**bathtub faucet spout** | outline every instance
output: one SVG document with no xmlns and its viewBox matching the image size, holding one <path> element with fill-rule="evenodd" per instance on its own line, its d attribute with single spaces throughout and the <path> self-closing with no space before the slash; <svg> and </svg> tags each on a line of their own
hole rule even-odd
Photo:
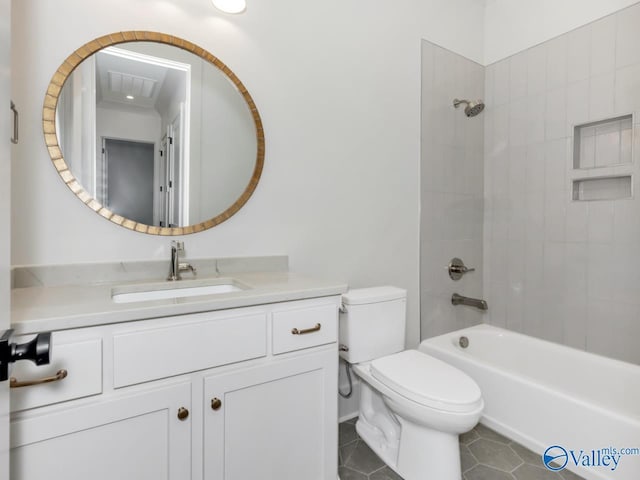
<svg viewBox="0 0 640 480">
<path fill-rule="evenodd" d="M 454 305 L 464 305 L 473 307 L 477 308 L 481 310 L 488 310 L 488 305 L 485 300 L 466 297 L 458 294 L 454 293 L 451 299 L 451 303 Z"/>
</svg>

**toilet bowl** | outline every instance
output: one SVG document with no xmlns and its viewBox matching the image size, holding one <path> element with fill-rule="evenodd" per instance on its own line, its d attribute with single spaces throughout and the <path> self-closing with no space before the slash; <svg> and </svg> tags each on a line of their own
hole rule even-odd
<svg viewBox="0 0 640 480">
<path fill-rule="evenodd" d="M 362 380 L 358 419 L 356 426 L 359 435 L 384 462 L 406 480 L 461 480 L 458 435 L 473 429 L 482 414 L 484 404 L 479 387 L 471 378 L 456 368 L 417 350 L 403 350 L 406 303 L 406 291 L 393 287 L 378 287 L 369 289 L 351 290 L 343 295 L 343 306 L 340 318 L 340 341 L 343 346 L 341 356 L 349 363 L 358 377 Z"/>
</svg>

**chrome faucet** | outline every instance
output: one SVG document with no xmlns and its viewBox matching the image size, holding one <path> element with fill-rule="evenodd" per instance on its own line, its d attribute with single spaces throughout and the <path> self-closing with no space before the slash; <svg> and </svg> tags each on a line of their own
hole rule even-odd
<svg viewBox="0 0 640 480">
<path fill-rule="evenodd" d="M 180 263 L 180 253 L 184 252 L 184 242 L 171 241 L 171 258 L 170 265 L 169 274 L 167 278 L 168 281 L 178 281 L 182 279 L 181 272 L 189 270 L 193 273 L 194 277 L 197 273 L 195 267 L 188 263 Z"/>
</svg>

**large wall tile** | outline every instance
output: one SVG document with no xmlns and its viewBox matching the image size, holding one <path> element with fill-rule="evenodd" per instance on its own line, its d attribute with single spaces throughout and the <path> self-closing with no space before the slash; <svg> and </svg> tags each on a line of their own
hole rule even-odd
<svg viewBox="0 0 640 480">
<path fill-rule="evenodd" d="M 637 47 L 640 45 L 640 30 L 638 27 L 640 24 L 640 8 L 634 7 L 622 11 L 617 14 L 618 23 L 616 43 L 616 66 L 619 68 L 636 63 L 640 63 L 640 48 Z"/>
<path fill-rule="evenodd" d="M 423 41 L 422 133 L 423 144 L 421 162 L 421 243 L 420 248 L 421 338 L 438 335 L 482 322 L 483 313 L 475 309 L 450 304 L 453 292 L 482 299 L 484 270 L 483 265 L 484 181 L 486 168 L 494 167 L 505 174 L 493 176 L 498 191 L 508 191 L 507 145 L 491 142 L 493 151 L 485 151 L 485 121 L 489 121 L 488 137 L 509 139 L 509 109 L 488 107 L 481 115 L 471 118 L 466 117 L 463 104 L 458 110 L 453 107 L 453 98 L 474 100 L 483 98 L 485 94 L 507 105 L 509 98 L 509 61 L 504 62 L 489 69 L 485 89 L 485 68 L 445 49 Z M 449 278 L 446 267 L 453 257 L 459 257 L 476 270 L 455 283 Z"/>
<path fill-rule="evenodd" d="M 590 81 L 589 102 L 589 114 L 590 120 L 595 121 L 604 119 L 613 115 L 614 108 L 615 76 L 613 72 L 591 77 Z"/>
<path fill-rule="evenodd" d="M 615 67 L 616 33 L 617 19 L 615 15 L 611 15 L 593 23 L 591 33 L 590 71 L 590 75 L 593 76 L 611 72 Z"/>
<path fill-rule="evenodd" d="M 590 70 L 591 58 L 590 54 L 591 42 L 591 27 L 587 25 L 567 34 L 568 43 L 567 58 L 568 56 L 567 73 L 567 81 L 570 83 L 587 79 L 590 75 Z"/>
<path fill-rule="evenodd" d="M 508 86 L 505 79 L 493 85 L 492 94 L 500 99 L 500 106 L 492 109 L 491 123 L 485 139 L 484 224 L 485 295 L 490 307 L 486 320 L 493 324 L 568 345 L 640 364 L 640 354 L 632 339 L 640 336 L 640 255 L 636 254 L 640 241 L 640 198 L 599 201 L 574 201 L 572 192 L 574 179 L 632 174 L 634 183 L 640 178 L 640 4 L 513 56 L 501 63 L 502 75 L 511 74 Z M 574 127 L 633 113 L 635 126 L 631 129 L 619 123 L 598 124 L 580 129 L 578 147 L 579 169 L 574 169 Z M 497 65 L 491 65 L 492 76 L 497 70 Z M 523 72 L 526 63 L 526 80 Z"/>
<path fill-rule="evenodd" d="M 595 353 L 634 363 L 640 364 L 640 351 L 637 347 L 637 340 L 640 336 L 640 323 L 638 319 L 638 309 L 637 305 L 626 304 L 622 303 L 593 300 L 589 302 L 586 348 Z"/>
</svg>

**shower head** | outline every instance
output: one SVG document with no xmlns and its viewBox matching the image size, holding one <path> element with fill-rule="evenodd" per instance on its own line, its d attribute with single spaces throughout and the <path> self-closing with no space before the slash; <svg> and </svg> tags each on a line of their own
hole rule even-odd
<svg viewBox="0 0 640 480">
<path fill-rule="evenodd" d="M 456 99 L 453 102 L 454 107 L 457 108 L 462 104 L 466 104 L 465 113 L 467 117 L 473 117 L 477 115 L 483 111 L 485 107 L 484 101 L 480 100 L 473 101 Z"/>
</svg>

